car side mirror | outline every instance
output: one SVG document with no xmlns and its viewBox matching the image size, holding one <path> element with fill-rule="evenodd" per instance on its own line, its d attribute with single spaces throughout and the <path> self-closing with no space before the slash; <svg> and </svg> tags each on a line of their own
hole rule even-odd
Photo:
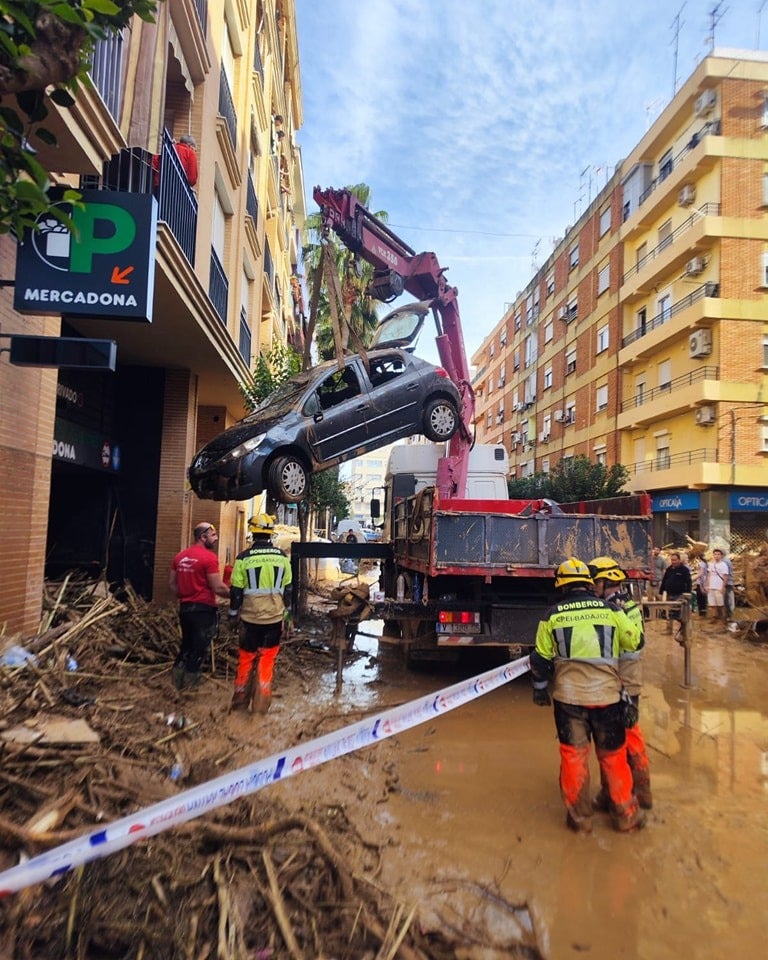
<svg viewBox="0 0 768 960">
<path fill-rule="evenodd" d="M 370 504 L 370 513 L 372 520 L 376 520 L 380 518 L 381 514 L 381 509 L 380 500 L 376 498 L 372 498 Z"/>
</svg>

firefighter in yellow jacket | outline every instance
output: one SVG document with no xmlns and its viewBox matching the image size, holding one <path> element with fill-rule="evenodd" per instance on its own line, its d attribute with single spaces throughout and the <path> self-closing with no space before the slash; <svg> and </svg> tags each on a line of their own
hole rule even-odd
<svg viewBox="0 0 768 960">
<path fill-rule="evenodd" d="M 260 513 L 249 521 L 249 531 L 253 538 L 252 546 L 239 554 L 234 563 L 231 578 L 229 615 L 233 624 L 240 615 L 238 663 L 231 709 L 250 709 L 258 681 L 257 712 L 267 714 L 271 703 L 273 671 L 284 629 L 288 621 L 292 590 L 292 572 L 289 557 L 270 542 L 274 531 L 274 517 Z"/>
<path fill-rule="evenodd" d="M 530 657 L 534 703 L 543 707 L 551 703 L 547 685 L 553 680 L 554 717 L 560 746 L 560 788 L 567 812 L 567 826 L 576 831 L 589 832 L 592 828 L 592 805 L 589 764 L 590 743 L 593 738 L 603 781 L 608 789 L 614 828 L 625 833 L 644 825 L 644 815 L 633 792 L 632 774 L 627 761 L 624 718 L 618 663 L 621 653 L 635 651 L 641 643 L 640 633 L 624 613 L 595 596 L 589 569 L 580 559 L 572 558 L 558 565 L 555 574 L 555 588 L 563 595 L 538 625 L 535 648 Z"/>
</svg>

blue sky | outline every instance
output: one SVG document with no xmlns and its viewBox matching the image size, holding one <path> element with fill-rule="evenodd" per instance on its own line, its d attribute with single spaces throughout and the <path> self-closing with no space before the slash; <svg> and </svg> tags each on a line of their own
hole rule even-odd
<svg viewBox="0 0 768 960">
<path fill-rule="evenodd" d="M 391 227 L 414 249 L 434 251 L 451 284 L 457 287 L 467 353 L 469 357 L 563 235 L 602 186 L 618 161 L 628 154 L 674 93 L 676 45 L 678 88 L 710 49 L 712 12 L 715 8 L 715 47 L 768 50 L 768 2 L 761 0 L 687 0 L 683 3 L 649 0 L 441 0 L 295 0 L 305 121 L 298 135 L 302 151 L 308 213 L 317 210 L 311 189 L 365 182 L 372 188 L 372 209 L 387 210 Z M 418 353 L 434 360 L 425 332 Z"/>
</svg>

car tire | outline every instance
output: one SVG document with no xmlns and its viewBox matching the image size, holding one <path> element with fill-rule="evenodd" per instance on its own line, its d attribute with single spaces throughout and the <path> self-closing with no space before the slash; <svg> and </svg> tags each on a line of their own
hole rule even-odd
<svg viewBox="0 0 768 960">
<path fill-rule="evenodd" d="M 429 401 L 425 407 L 423 416 L 424 426 L 424 435 L 433 442 L 439 442 L 449 440 L 457 431 L 459 424 L 459 418 L 458 411 L 453 403 L 449 400 L 438 396 Z"/>
<path fill-rule="evenodd" d="M 268 471 L 268 485 L 270 494 L 278 501 L 284 503 L 293 503 L 301 501 L 307 497 L 309 490 L 309 475 L 302 461 L 296 455 L 278 456 L 271 464 Z"/>
</svg>

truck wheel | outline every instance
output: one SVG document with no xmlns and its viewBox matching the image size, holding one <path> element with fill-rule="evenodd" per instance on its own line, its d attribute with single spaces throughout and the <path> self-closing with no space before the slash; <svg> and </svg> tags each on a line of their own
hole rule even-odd
<svg viewBox="0 0 768 960">
<path fill-rule="evenodd" d="M 276 458 L 269 467 L 268 474 L 268 485 L 271 495 L 280 502 L 287 503 L 299 502 L 307 497 L 309 486 L 309 476 L 303 464 L 296 456 L 289 455 Z"/>
<path fill-rule="evenodd" d="M 459 417 L 457 409 L 451 401 L 441 398 L 435 398 L 427 403 L 424 412 L 424 434 L 430 441 L 437 442 L 449 440 L 454 434 L 458 428 L 459 422 Z"/>
</svg>

